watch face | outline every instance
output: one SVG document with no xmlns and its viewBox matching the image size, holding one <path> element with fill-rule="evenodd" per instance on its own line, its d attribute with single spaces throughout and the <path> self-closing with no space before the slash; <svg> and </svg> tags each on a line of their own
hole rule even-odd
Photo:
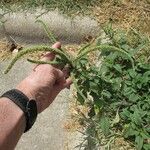
<svg viewBox="0 0 150 150">
<path fill-rule="evenodd" d="M 29 119 L 29 123 L 31 127 L 32 126 L 36 120 L 37 116 L 37 108 L 36 101 L 35 100 L 32 100 L 28 101 L 27 107 Z"/>
</svg>

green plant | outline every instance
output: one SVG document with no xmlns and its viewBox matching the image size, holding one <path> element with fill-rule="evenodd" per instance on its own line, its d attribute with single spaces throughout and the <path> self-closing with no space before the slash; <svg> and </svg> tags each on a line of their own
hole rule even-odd
<svg viewBox="0 0 150 150">
<path fill-rule="evenodd" d="M 120 31 L 114 31 L 111 25 L 109 25 L 104 29 L 107 36 L 111 40 L 102 45 L 101 40 L 100 38 L 95 40 L 96 42 L 88 44 L 79 49 L 77 56 L 75 57 L 68 53 L 63 48 L 59 49 L 54 49 L 48 46 L 37 46 L 25 49 L 18 53 L 16 57 L 12 61 L 7 68 L 4 73 L 8 73 L 17 60 L 26 54 L 37 51 L 44 51 L 55 52 L 57 56 L 54 61 L 47 62 L 36 60 L 27 59 L 31 62 L 39 64 L 59 64 L 63 67 L 67 65 L 70 67 L 71 76 L 76 90 L 77 99 L 82 105 L 90 102 L 91 111 L 89 113 L 88 124 L 86 132 L 88 135 L 88 140 L 92 141 L 94 145 L 93 140 L 98 141 L 99 145 L 102 145 L 101 141 L 101 137 L 106 138 L 105 146 L 110 147 L 111 142 L 113 142 L 116 137 L 121 136 L 132 143 L 139 150 L 143 149 L 146 150 L 150 149 L 150 144 L 149 140 L 150 136 L 150 65 L 146 55 L 140 51 L 147 51 L 149 44 L 149 40 L 145 38 L 140 36 L 137 32 L 133 30 L 129 33 L 127 33 Z M 100 65 L 96 65 L 96 62 L 89 61 L 90 53 L 96 51 L 99 53 L 98 61 L 101 61 Z M 37 22 L 44 24 L 43 25 L 45 30 L 51 40 L 55 41 L 55 39 L 48 29 L 48 27 L 41 20 Z M 93 131 L 87 129 L 90 129 L 92 125 Z M 89 101 L 89 94 L 92 99 Z"/>
<path fill-rule="evenodd" d="M 31 10 L 31 11 L 36 9 L 39 8 L 45 9 L 46 10 L 39 15 L 40 16 L 48 12 L 49 11 L 57 9 L 64 14 L 66 14 L 70 16 L 78 13 L 86 14 L 90 9 L 90 7 L 94 5 L 94 6 L 99 3 L 97 0 L 11 0 L 7 1 L 5 0 L 1 0 L 0 3 L 0 9 L 4 10 L 5 13 L 13 12 L 18 11 L 22 11 L 22 10 L 26 11 Z"/>
<path fill-rule="evenodd" d="M 89 112 L 89 116 L 93 122 L 91 120 L 91 126 L 95 121 L 95 128 L 94 132 L 98 133 L 93 136 L 93 132 L 87 133 L 87 137 L 92 136 L 92 138 L 99 139 L 99 145 L 103 146 L 102 142 L 101 144 L 102 139 L 106 140 L 104 146 L 106 149 L 110 149 L 111 142 L 114 142 L 114 139 L 120 137 L 124 137 L 126 140 L 131 142 L 131 146 L 135 146 L 139 150 L 143 149 L 146 150 L 150 149 L 150 84 L 150 64 L 148 59 L 147 59 L 150 55 L 148 51 L 150 48 L 150 43 L 148 39 L 140 35 L 132 29 L 129 33 L 127 33 L 120 31 L 114 31 L 111 26 L 110 23 L 105 30 L 106 34 L 110 39 L 109 45 L 112 45 L 122 49 L 128 53 L 134 60 L 134 69 L 130 62 L 126 57 L 118 55 L 118 51 L 114 52 L 101 52 L 100 57 L 102 62 L 100 66 L 93 66 L 93 64 L 89 64 L 88 58 L 81 62 L 80 63 L 81 67 L 79 67 L 81 70 L 76 78 L 78 79 L 79 88 L 83 93 L 91 95 L 93 99 L 90 105 L 91 109 L 91 112 Z M 86 103 L 83 98 L 78 96 L 78 97 L 82 103 Z M 96 44 L 101 45 L 101 41 L 102 40 L 98 39 Z M 87 126 L 87 130 L 92 127 Z M 85 121 L 85 125 L 88 123 Z M 103 135 L 106 137 L 104 139 Z M 103 136 L 101 133 L 102 130 Z M 89 65 L 87 68 L 87 64 Z"/>
</svg>

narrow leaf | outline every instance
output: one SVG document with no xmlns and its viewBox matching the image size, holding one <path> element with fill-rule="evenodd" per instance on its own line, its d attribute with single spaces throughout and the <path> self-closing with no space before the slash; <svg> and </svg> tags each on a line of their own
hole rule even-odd
<svg viewBox="0 0 150 150">
<path fill-rule="evenodd" d="M 135 141 L 137 149 L 137 150 L 141 150 L 143 146 L 143 141 L 144 141 L 143 137 L 139 136 L 136 136 Z"/>
<path fill-rule="evenodd" d="M 116 113 L 116 115 L 113 121 L 112 122 L 112 126 L 113 126 L 118 123 L 119 123 L 120 119 L 119 112 L 119 108 Z"/>
<path fill-rule="evenodd" d="M 110 130 L 110 127 L 109 118 L 104 116 L 103 116 L 100 121 L 100 126 L 105 136 L 108 136 L 110 132 L 109 128 Z"/>
</svg>

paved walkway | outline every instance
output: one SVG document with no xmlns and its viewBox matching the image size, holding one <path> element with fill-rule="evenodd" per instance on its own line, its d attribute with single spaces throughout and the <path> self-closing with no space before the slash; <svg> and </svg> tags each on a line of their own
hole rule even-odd
<svg viewBox="0 0 150 150">
<path fill-rule="evenodd" d="M 40 19 L 46 23 L 51 31 L 59 41 L 66 44 L 77 43 L 82 43 L 85 38 L 90 36 L 95 37 L 101 33 L 101 29 L 98 24 L 95 20 L 87 16 L 83 17 L 78 16 L 72 19 L 61 14 L 57 11 L 53 11 L 45 14 L 38 18 L 39 19 Z M 41 44 L 45 43 L 49 43 L 49 40 L 46 35 L 41 24 L 34 22 L 37 20 L 36 16 L 41 13 L 41 9 L 37 9 L 34 13 L 32 12 L 26 12 L 28 13 L 21 12 L 13 13 L 5 15 L 3 19 L 8 21 L 5 22 L 5 26 L 7 33 L 13 37 L 18 43 L 27 43 L 31 44 L 36 43 L 41 43 Z M 0 38 L 4 37 L 3 32 L 3 28 L 0 28 Z"/>
</svg>

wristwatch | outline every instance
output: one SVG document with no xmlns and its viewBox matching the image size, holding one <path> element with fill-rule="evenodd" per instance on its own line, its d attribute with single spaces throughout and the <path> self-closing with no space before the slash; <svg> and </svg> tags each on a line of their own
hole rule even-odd
<svg viewBox="0 0 150 150">
<path fill-rule="evenodd" d="M 11 100 L 24 112 L 26 120 L 26 127 L 24 133 L 26 132 L 32 127 L 36 120 L 37 116 L 37 108 L 36 101 L 32 99 L 30 101 L 29 99 L 25 94 L 20 91 L 16 89 L 11 89 L 13 90 L 10 90 L 3 94 L 1 97 L 6 97 Z"/>
</svg>

